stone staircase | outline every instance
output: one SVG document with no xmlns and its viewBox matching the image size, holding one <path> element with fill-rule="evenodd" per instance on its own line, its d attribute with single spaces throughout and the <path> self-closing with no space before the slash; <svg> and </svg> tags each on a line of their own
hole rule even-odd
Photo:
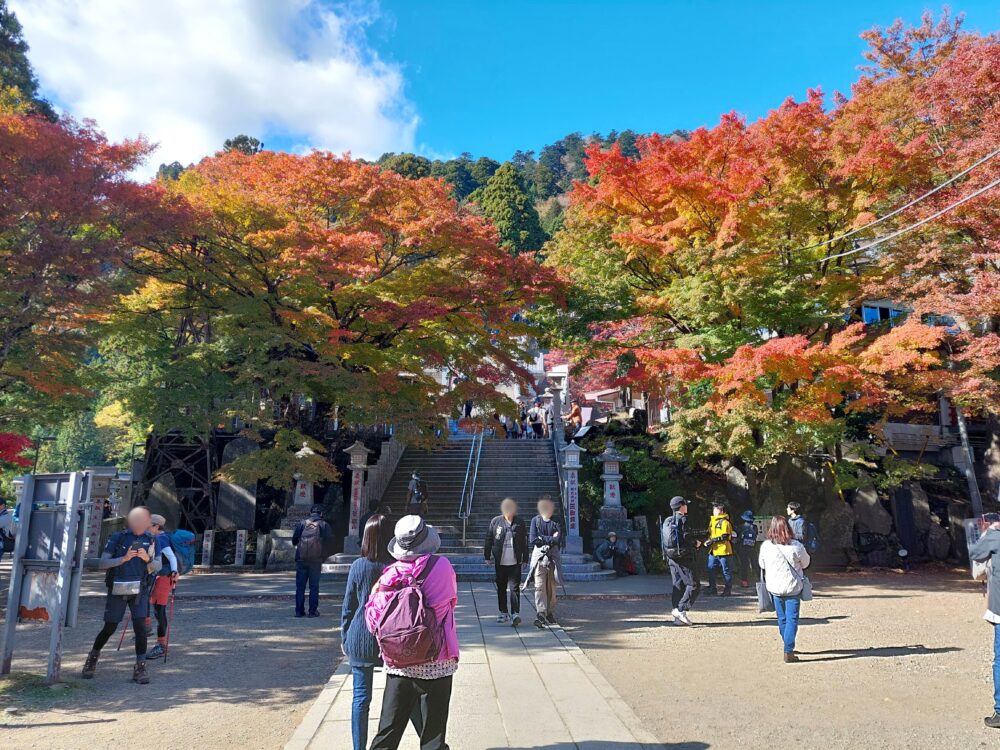
<svg viewBox="0 0 1000 750">
<path fill-rule="evenodd" d="M 426 487 L 429 511 L 427 519 L 438 531 L 442 539 L 441 553 L 447 556 L 455 568 L 460 581 L 488 581 L 493 579 L 492 569 L 483 562 L 483 542 L 491 519 L 498 514 L 501 501 L 509 496 L 518 501 L 521 515 L 529 519 L 535 515 L 535 505 L 540 494 L 549 494 L 559 504 L 559 482 L 551 442 L 547 440 L 506 440 L 487 437 L 483 442 L 478 475 L 471 512 L 465 523 L 465 538 L 463 543 L 463 521 L 459 516 L 459 504 L 469 462 L 471 438 L 458 437 L 433 451 L 408 450 L 403 454 L 383 497 L 395 516 L 405 512 L 408 483 L 413 472 L 418 473 Z M 564 580 L 598 580 L 615 576 L 613 572 L 604 570 L 588 555 L 563 554 L 562 560 Z M 324 572 L 346 573 L 349 560 L 338 555 L 334 563 L 324 565 Z"/>
</svg>

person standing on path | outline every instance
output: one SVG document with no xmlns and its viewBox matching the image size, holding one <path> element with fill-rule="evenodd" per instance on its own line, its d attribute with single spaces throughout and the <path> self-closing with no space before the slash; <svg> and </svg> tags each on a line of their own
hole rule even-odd
<svg viewBox="0 0 1000 750">
<path fill-rule="evenodd" d="M 152 514 L 150 531 L 154 536 L 158 550 L 162 557 L 160 570 L 154 580 L 150 596 L 150 603 L 153 607 L 157 621 L 157 644 L 147 652 L 147 660 L 163 658 L 167 655 L 167 636 L 169 620 L 168 606 L 171 594 L 176 586 L 179 575 L 178 561 L 169 536 L 165 531 L 166 519 L 163 515 Z M 146 617 L 147 639 L 150 633 L 150 618 Z"/>
<path fill-rule="evenodd" d="M 525 586 L 533 580 L 536 614 L 535 627 L 544 628 L 549 624 L 556 624 L 555 613 L 557 598 L 556 588 L 561 581 L 559 566 L 560 560 L 560 549 L 563 542 L 561 526 L 553 518 L 555 506 L 550 496 L 544 494 L 539 500 L 537 506 L 538 513 L 530 523 L 528 543 L 531 549 L 531 554 L 528 574 L 525 580 Z"/>
<path fill-rule="evenodd" d="M 99 632 L 87 657 L 81 675 L 84 680 L 94 678 L 101 650 L 115 631 L 127 611 L 131 613 L 136 659 L 132 680 L 140 684 L 149 684 L 149 678 L 146 669 L 147 638 L 145 621 L 149 611 L 150 576 L 158 572 L 161 566 L 161 557 L 156 550 L 156 542 L 150 531 L 151 522 L 149 510 L 140 506 L 129 511 L 126 521 L 127 528 L 113 534 L 108 540 L 98 564 L 98 569 L 107 571 L 108 592 L 105 605 L 103 629 Z"/>
<path fill-rule="evenodd" d="M 407 724 L 418 706 L 423 722 L 420 732 L 420 750 L 448 750 L 446 734 L 453 677 L 458 668 L 459 648 L 455 619 L 457 600 L 457 581 L 454 569 L 446 557 L 435 555 L 441 544 L 438 532 L 418 516 L 405 516 L 395 525 L 395 537 L 389 542 L 389 552 L 397 561 L 385 569 L 375 586 L 365 607 L 365 621 L 370 632 L 378 633 L 383 616 L 401 588 L 419 583 L 425 606 L 433 611 L 440 646 L 435 660 L 406 666 L 394 665 L 383 648 L 387 676 L 378 731 L 369 750 L 397 750 Z"/>
<path fill-rule="evenodd" d="M 758 529 L 751 510 L 747 510 L 741 516 L 742 523 L 736 535 L 736 551 L 740 569 L 741 587 L 745 588 L 749 587 L 749 581 L 755 579 L 754 568 L 755 551 Z"/>
<path fill-rule="evenodd" d="M 1000 729 L 1000 518 L 995 514 L 987 514 L 990 525 L 969 551 L 970 559 L 976 562 L 987 563 L 988 608 L 982 618 L 993 625 L 994 637 L 993 678 L 994 688 L 994 714 L 984 719 L 984 724 L 990 728 Z"/>
<path fill-rule="evenodd" d="M 498 600 L 498 623 L 511 623 L 513 627 L 518 627 L 521 622 L 519 612 L 521 575 L 523 568 L 528 562 L 528 537 L 525 525 L 517 515 L 518 506 L 513 498 L 508 497 L 503 500 L 500 507 L 501 514 L 491 520 L 484 543 L 484 556 L 486 564 L 493 564 L 495 568 L 495 577 Z M 507 597 L 508 588 L 510 590 L 509 607 Z"/>
<path fill-rule="evenodd" d="M 296 548 L 296 576 L 295 617 L 306 617 L 305 604 L 305 588 L 309 585 L 309 617 L 318 617 L 319 588 L 322 565 L 325 558 L 325 542 L 332 534 L 332 529 L 321 517 L 322 505 L 313 505 L 309 518 L 299 522 L 293 532 L 292 543 Z"/>
<path fill-rule="evenodd" d="M 392 536 L 392 525 L 389 518 L 380 514 L 369 516 L 362 533 L 360 557 L 351 564 L 341 614 L 341 648 L 351 667 L 353 684 L 352 724 L 353 750 L 367 749 L 369 712 L 373 693 L 374 667 L 383 665 L 377 641 L 364 622 L 364 611 L 370 594 L 391 559 L 387 546 Z"/>
<path fill-rule="evenodd" d="M 687 526 L 688 503 L 682 496 L 675 496 L 670 502 L 672 516 L 665 521 L 662 528 L 661 543 L 663 553 L 671 574 L 672 588 L 671 599 L 673 608 L 671 613 L 675 625 L 693 625 L 688 614 L 697 599 L 700 589 L 700 583 L 693 568 L 695 551 L 700 545 L 693 537 Z"/>
<path fill-rule="evenodd" d="M 708 546 L 708 560 L 707 564 L 708 574 L 708 594 L 714 596 L 718 594 L 716 569 L 721 568 L 724 581 L 723 596 L 730 596 L 732 589 L 733 528 L 724 504 L 716 501 L 713 505 L 713 515 L 709 522 L 707 548 Z"/>
<path fill-rule="evenodd" d="M 774 603 L 779 631 L 783 642 L 784 662 L 791 663 L 800 661 L 794 652 L 801 604 L 801 597 L 804 586 L 804 570 L 810 565 L 810 557 L 803 544 L 795 538 L 788 520 L 783 516 L 774 516 L 771 521 L 759 554 L 759 564 L 765 579 L 765 586 Z"/>
</svg>

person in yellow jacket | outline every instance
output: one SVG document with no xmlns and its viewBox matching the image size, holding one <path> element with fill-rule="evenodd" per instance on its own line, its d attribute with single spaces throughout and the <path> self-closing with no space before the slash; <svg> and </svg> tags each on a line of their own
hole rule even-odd
<svg viewBox="0 0 1000 750">
<path fill-rule="evenodd" d="M 717 595 L 717 569 L 721 567 L 724 584 L 723 596 L 731 596 L 733 577 L 732 569 L 733 549 L 732 543 L 733 535 L 733 527 L 723 503 L 719 502 L 713 504 L 713 514 L 709 523 L 707 547 L 708 551 L 708 584 L 707 595 Z"/>
</svg>

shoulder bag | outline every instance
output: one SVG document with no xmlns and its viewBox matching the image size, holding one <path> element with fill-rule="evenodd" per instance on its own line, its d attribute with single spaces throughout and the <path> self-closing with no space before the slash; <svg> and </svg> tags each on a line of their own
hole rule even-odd
<svg viewBox="0 0 1000 750">
<path fill-rule="evenodd" d="M 783 551 L 779 550 L 782 557 L 790 569 L 794 577 L 798 580 L 802 587 L 799 596 L 802 601 L 808 601 L 812 600 L 813 596 L 812 584 L 808 576 L 798 571 L 792 562 L 788 560 Z"/>
</svg>

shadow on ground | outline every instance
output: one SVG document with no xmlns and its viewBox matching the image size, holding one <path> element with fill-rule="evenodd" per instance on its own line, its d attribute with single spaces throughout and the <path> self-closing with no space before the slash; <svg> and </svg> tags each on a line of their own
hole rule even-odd
<svg viewBox="0 0 1000 750">
<path fill-rule="evenodd" d="M 909 645 L 907 646 L 890 646 L 849 649 L 837 649 L 807 652 L 803 651 L 796 651 L 801 656 L 803 662 L 839 661 L 848 659 L 867 658 L 885 658 L 950 653 L 962 651 L 960 647 L 947 647 L 929 648 L 922 645 Z"/>
</svg>

